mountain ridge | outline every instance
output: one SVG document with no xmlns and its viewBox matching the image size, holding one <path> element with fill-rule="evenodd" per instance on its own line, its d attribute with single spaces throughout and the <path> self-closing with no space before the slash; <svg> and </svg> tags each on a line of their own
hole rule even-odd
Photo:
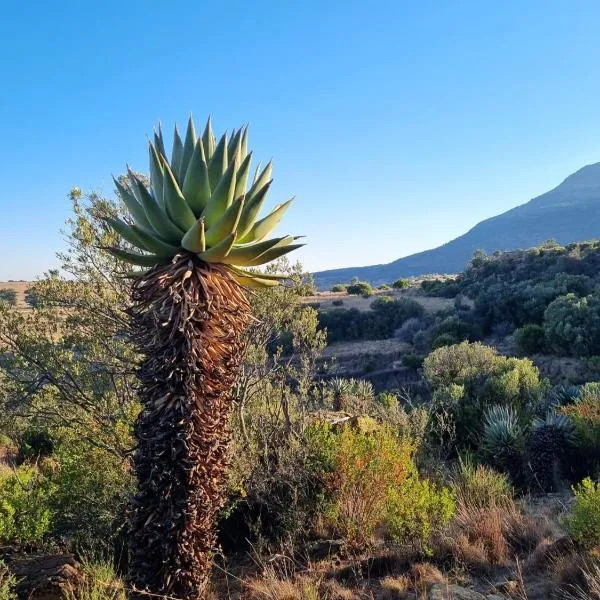
<svg viewBox="0 0 600 600">
<path fill-rule="evenodd" d="M 437 247 L 400 258 L 390 263 L 328 270 L 313 273 L 317 286 L 321 289 L 326 289 L 337 283 L 346 283 L 354 277 L 368 281 L 375 285 L 393 281 L 399 278 L 435 273 L 455 273 L 463 270 L 475 250 L 482 249 L 489 253 L 534 247 L 552 238 L 562 244 L 600 237 L 600 162 L 587 165 L 568 176 L 556 187 L 520 205 L 478 223 L 463 234 Z"/>
</svg>

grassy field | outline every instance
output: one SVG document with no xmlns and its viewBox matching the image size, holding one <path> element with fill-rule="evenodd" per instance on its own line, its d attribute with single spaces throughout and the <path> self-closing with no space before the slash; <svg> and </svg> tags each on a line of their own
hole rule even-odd
<svg viewBox="0 0 600 600">
<path fill-rule="evenodd" d="M 25 292 L 32 284 L 32 282 L 24 281 L 10 281 L 8 282 L 0 282 L 0 290 L 7 289 L 16 291 L 17 296 L 17 306 L 21 308 L 26 308 L 27 306 L 24 296 Z"/>
</svg>

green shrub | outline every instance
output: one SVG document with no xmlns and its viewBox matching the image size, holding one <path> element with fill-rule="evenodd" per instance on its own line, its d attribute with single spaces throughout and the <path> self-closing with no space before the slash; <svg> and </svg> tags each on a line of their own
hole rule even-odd
<svg viewBox="0 0 600 600">
<path fill-rule="evenodd" d="M 403 366 L 407 367 L 407 368 L 415 370 L 420 369 L 423 365 L 424 358 L 421 356 L 412 354 L 402 355 L 402 362 Z"/>
<path fill-rule="evenodd" d="M 17 600 L 17 596 L 15 592 L 16 582 L 15 576 L 11 574 L 4 562 L 0 560 L 0 600 Z"/>
<path fill-rule="evenodd" d="M 468 458 L 460 458 L 452 480 L 452 487 L 458 503 L 463 506 L 478 509 L 486 509 L 510 506 L 513 502 L 513 489 L 506 475 L 498 472 L 484 465 L 476 465 Z"/>
<path fill-rule="evenodd" d="M 433 350 L 444 347 L 454 345 L 458 343 L 462 340 L 449 333 L 443 333 L 432 339 L 431 344 L 431 349 Z"/>
<path fill-rule="evenodd" d="M 384 408 L 388 410 L 394 410 L 398 409 L 399 405 L 398 397 L 394 394 L 387 392 L 380 392 L 375 398 L 376 402 Z"/>
<path fill-rule="evenodd" d="M 424 312 L 423 306 L 411 299 L 405 298 L 395 299 L 387 295 L 376 299 L 372 302 L 370 311 L 360 311 L 356 308 L 346 309 L 339 309 L 321 312 L 318 316 L 320 329 L 327 329 L 328 338 L 329 342 L 365 339 L 384 339 L 392 337 L 396 329 L 409 319 L 422 316 Z"/>
<path fill-rule="evenodd" d="M 444 528 L 450 521 L 454 515 L 456 507 L 456 502 L 454 496 L 449 488 L 437 486 L 426 479 L 420 479 L 416 476 L 410 476 L 403 485 L 392 488 L 389 493 L 386 508 L 385 527 L 390 538 L 395 541 L 419 545 L 426 553 L 431 551 L 431 539 L 434 533 Z"/>
<path fill-rule="evenodd" d="M 333 306 L 342 306 L 344 304 L 343 300 L 339 299 L 338 300 L 334 300 L 332 303 Z"/>
<path fill-rule="evenodd" d="M 574 403 L 561 408 L 561 413 L 569 417 L 574 425 L 576 455 L 570 462 L 577 466 L 576 474 L 600 475 L 600 383 L 586 383 L 580 390 L 579 394 Z"/>
<path fill-rule="evenodd" d="M 393 287 L 388 284 L 384 283 L 377 287 L 378 290 L 391 290 L 392 288 Z"/>
<path fill-rule="evenodd" d="M 50 433 L 47 429 L 38 427 L 30 426 L 24 431 L 19 440 L 19 447 L 18 452 L 20 462 L 24 461 L 37 460 L 43 457 L 49 456 L 53 453 L 55 446 L 55 441 Z"/>
<path fill-rule="evenodd" d="M 367 433 L 347 426 L 339 433 L 330 433 L 334 440 L 326 445 L 331 468 L 330 489 L 326 519 L 332 529 L 351 543 L 362 544 L 368 541 L 376 531 L 382 529 L 393 539 L 420 545 L 426 549 L 433 533 L 447 524 L 454 511 L 454 502 L 449 490 L 438 488 L 425 480 L 420 480 L 413 458 L 416 445 L 407 437 L 399 437 L 388 428 L 382 426 Z"/>
<path fill-rule="evenodd" d="M 68 587 L 65 596 L 65 600 L 127 600 L 127 595 L 125 587 L 122 581 L 118 578 L 112 565 L 108 562 L 93 563 L 89 562 L 84 562 L 82 566 L 83 576 L 77 580 L 74 587 Z"/>
<path fill-rule="evenodd" d="M 542 326 L 535 324 L 528 324 L 518 329 L 514 332 L 514 336 L 516 347 L 518 352 L 525 355 L 543 352 L 545 348 L 545 332 Z"/>
<path fill-rule="evenodd" d="M 0 289 L 0 302 L 5 302 L 11 306 L 15 306 L 17 303 L 17 295 L 15 290 L 7 289 Z"/>
<path fill-rule="evenodd" d="M 30 543 L 38 543 L 49 531 L 52 524 L 52 513 L 51 504 L 55 487 L 50 480 L 35 467 L 23 464 L 14 471 L 0 471 L 0 541 L 7 542 Z"/>
<path fill-rule="evenodd" d="M 394 281 L 392 285 L 395 289 L 399 289 L 402 290 L 407 289 L 410 287 L 410 283 L 408 279 L 401 279 Z"/>
<path fill-rule="evenodd" d="M 347 286 L 343 284 L 335 284 L 331 289 L 332 292 L 337 293 L 346 292 L 347 290 Z"/>
<path fill-rule="evenodd" d="M 539 371 L 529 359 L 520 359 L 498 355 L 495 349 L 476 343 L 463 343 L 436 349 L 424 360 L 424 371 L 425 377 L 433 393 L 433 414 L 444 413 L 455 423 L 456 450 L 479 449 L 484 423 L 484 414 L 487 409 L 495 405 L 512 407 L 518 415 L 525 413 L 531 404 L 539 403 L 546 393 L 546 383 L 540 380 Z"/>
<path fill-rule="evenodd" d="M 596 546 L 600 545 L 600 483 L 593 482 L 590 478 L 586 478 L 580 484 L 573 487 L 573 491 L 575 495 L 575 500 L 570 517 L 566 518 L 565 525 L 570 536 L 579 544 L 585 548 L 591 549 Z"/>
<path fill-rule="evenodd" d="M 591 295 L 581 298 L 571 293 L 557 298 L 549 305 L 544 314 L 544 325 L 546 338 L 551 348 L 557 352 L 564 353 L 575 356 L 589 356 L 600 353 L 600 297 L 596 295 Z"/>
<path fill-rule="evenodd" d="M 64 439 L 58 444 L 55 455 L 59 468 L 53 478 L 55 489 L 53 500 L 54 514 L 54 533 L 67 537 L 77 543 L 79 548 L 97 552 L 111 548 L 123 519 L 122 510 L 133 488 L 132 476 L 126 463 L 112 454 L 98 448 L 92 447 L 77 439 Z"/>
<path fill-rule="evenodd" d="M 352 295 L 356 295 L 369 296 L 373 295 L 373 289 L 371 285 L 367 282 L 356 281 L 347 286 L 346 290 L 348 294 Z"/>
</svg>

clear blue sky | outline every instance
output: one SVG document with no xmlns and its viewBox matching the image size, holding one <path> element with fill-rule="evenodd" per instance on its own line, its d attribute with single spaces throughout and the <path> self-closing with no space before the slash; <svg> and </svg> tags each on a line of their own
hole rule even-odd
<svg viewBox="0 0 600 600">
<path fill-rule="evenodd" d="M 297 255 L 311 269 L 379 263 L 438 245 L 460 234 L 480 220 L 513 207 L 554 186 L 577 168 L 600 159 L 600 3 L 596 1 L 354 1 L 155 2 L 151 1 L 54 2 L 5 0 L 0 25 L 0 174 L 0 279 L 34 277 L 55 263 L 54 253 L 62 244 L 59 230 L 69 214 L 68 190 L 74 185 L 111 194 L 110 173 L 121 173 L 126 162 L 143 171 L 146 163 L 146 136 L 160 119 L 167 127 L 184 122 L 191 110 L 200 122 L 211 112 L 217 130 L 251 122 L 251 144 L 258 158 L 275 158 L 273 205 L 294 194 L 298 198 L 281 231 L 308 235 L 309 245 Z"/>
</svg>

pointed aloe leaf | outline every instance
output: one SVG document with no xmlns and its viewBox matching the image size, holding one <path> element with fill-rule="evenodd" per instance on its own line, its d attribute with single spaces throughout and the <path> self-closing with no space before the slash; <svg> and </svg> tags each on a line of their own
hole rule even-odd
<svg viewBox="0 0 600 600">
<path fill-rule="evenodd" d="M 190 114 L 187 128 L 185 140 L 183 148 L 183 152 L 180 169 L 178 176 L 178 181 L 183 182 L 187 172 L 188 168 L 196 143 L 197 138 L 192 117 Z"/>
<path fill-rule="evenodd" d="M 168 244 L 157 237 L 143 230 L 135 225 L 132 225 L 132 229 L 145 245 L 147 250 L 155 255 L 168 258 L 174 256 L 180 251 L 180 247 Z"/>
<path fill-rule="evenodd" d="M 115 178 L 113 177 L 114 182 L 121 200 L 123 201 L 132 217 L 137 224 L 147 229 L 152 229 L 152 226 L 146 216 L 144 209 L 137 200 L 133 192 L 128 189 Z"/>
<path fill-rule="evenodd" d="M 248 233 L 239 240 L 239 243 L 259 242 L 269 235 L 277 226 L 285 213 L 293 201 L 293 199 L 291 199 L 286 202 L 278 206 L 268 215 L 255 223 Z"/>
<path fill-rule="evenodd" d="M 250 262 L 258 258 L 267 251 L 279 247 L 284 247 L 291 244 L 294 241 L 292 236 L 284 236 L 286 237 L 275 238 L 255 244 L 243 246 L 235 246 L 224 261 L 227 264 L 235 265 L 240 267 L 245 266 L 249 266 Z"/>
<path fill-rule="evenodd" d="M 240 241 L 246 237 L 255 223 L 257 219 L 269 189 L 272 181 L 268 181 L 250 200 L 246 195 L 246 204 L 238 225 L 238 233 Z"/>
<path fill-rule="evenodd" d="M 200 218 L 186 233 L 181 242 L 182 247 L 191 252 L 198 253 L 204 252 L 206 249 L 206 241 L 205 234 L 204 219 Z"/>
<path fill-rule="evenodd" d="M 163 204 L 164 204 L 167 214 L 176 225 L 185 232 L 197 222 L 194 213 L 188 205 L 180 189 L 173 172 L 168 165 L 165 165 Z"/>
<path fill-rule="evenodd" d="M 232 163 L 218 183 L 211 196 L 203 213 L 206 221 L 206 225 L 207 229 L 217 222 L 231 203 L 233 199 L 233 195 L 235 190 L 235 165 Z"/>
<path fill-rule="evenodd" d="M 241 129 L 236 132 L 232 133 L 232 136 L 228 146 L 228 158 L 229 162 L 236 161 L 236 169 L 239 168 L 242 159 L 241 150 Z"/>
<path fill-rule="evenodd" d="M 272 161 L 270 161 L 259 175 L 255 176 L 255 180 L 247 194 L 248 199 L 250 199 L 257 193 L 258 193 L 267 182 L 271 181 L 272 167 Z"/>
<path fill-rule="evenodd" d="M 241 156 L 246 156 L 248 153 L 248 125 L 246 125 L 243 130 L 241 142 Z"/>
<path fill-rule="evenodd" d="M 177 125 L 175 125 L 174 133 L 173 148 L 171 158 L 171 169 L 175 176 L 178 176 L 181 168 L 183 153 L 183 146 L 178 130 Z"/>
<path fill-rule="evenodd" d="M 161 125 L 159 122 L 158 126 L 158 130 L 154 132 L 154 140 L 155 146 L 159 154 L 166 157 L 166 154 L 163 137 Z"/>
<path fill-rule="evenodd" d="M 214 191 L 228 167 L 227 146 L 227 138 L 225 133 L 221 138 L 208 164 L 209 181 L 212 190 Z"/>
<path fill-rule="evenodd" d="M 278 280 L 279 281 L 289 279 L 291 276 L 283 274 L 278 274 L 266 273 L 258 271 L 250 271 L 234 266 L 230 266 L 233 273 L 248 277 L 258 277 L 266 279 Z"/>
<path fill-rule="evenodd" d="M 182 192 L 186 201 L 194 213 L 197 217 L 201 215 L 209 200 L 211 195 L 211 191 L 208 174 L 208 171 L 204 156 L 203 146 L 201 140 L 197 140 L 185 177 L 183 184 Z"/>
<path fill-rule="evenodd" d="M 160 264 L 165 264 L 171 261 L 169 258 L 161 257 L 150 254 L 142 254 L 126 251 L 116 248 L 103 248 L 110 254 L 123 261 L 134 265 L 151 267 Z"/>
<path fill-rule="evenodd" d="M 234 198 L 238 198 L 240 196 L 245 194 L 246 190 L 247 181 L 250 170 L 250 166 L 252 158 L 252 153 L 249 153 L 242 162 L 237 171 L 236 176 L 236 185 L 234 193 Z"/>
<path fill-rule="evenodd" d="M 209 115 L 202 137 L 202 142 L 204 150 L 205 158 L 207 162 L 211 159 L 215 151 L 215 138 L 212 129 L 211 119 Z"/>
<path fill-rule="evenodd" d="M 214 263 L 222 262 L 227 256 L 229 254 L 235 243 L 236 238 L 236 234 L 232 233 L 216 245 L 203 252 L 198 253 L 198 257 L 205 262 Z"/>
<path fill-rule="evenodd" d="M 228 235 L 235 231 L 244 206 L 244 197 L 241 197 L 236 200 L 234 200 L 230 207 L 229 206 L 221 218 L 206 231 L 206 243 L 209 248 L 216 244 Z"/>
<path fill-rule="evenodd" d="M 151 250 L 146 245 L 141 237 L 137 235 L 134 229 L 135 225 L 129 225 L 120 219 L 109 217 L 105 217 L 104 220 L 112 229 L 126 241 L 141 250 Z"/>
<path fill-rule="evenodd" d="M 267 279 L 256 276 L 246 276 L 233 273 L 233 276 L 237 283 L 242 286 L 254 289 L 263 289 L 275 287 L 280 285 L 280 281 L 271 279 Z"/>
<path fill-rule="evenodd" d="M 150 172 L 151 180 L 155 198 L 162 203 L 163 191 L 163 179 L 164 175 L 161 161 L 156 148 L 151 142 L 149 145 L 149 154 Z"/>
<path fill-rule="evenodd" d="M 260 256 L 256 259 L 245 264 L 245 266 L 257 266 L 265 264 L 277 259 L 286 254 L 304 246 L 306 244 L 292 244 L 282 247 L 273 248 L 267 251 Z"/>
<path fill-rule="evenodd" d="M 158 204 L 149 192 L 143 183 L 134 176 L 133 180 L 136 186 L 146 216 L 151 226 L 151 230 L 154 230 L 162 240 L 172 244 L 179 244 L 184 231 L 177 227 L 170 219 L 164 210 Z"/>
</svg>

